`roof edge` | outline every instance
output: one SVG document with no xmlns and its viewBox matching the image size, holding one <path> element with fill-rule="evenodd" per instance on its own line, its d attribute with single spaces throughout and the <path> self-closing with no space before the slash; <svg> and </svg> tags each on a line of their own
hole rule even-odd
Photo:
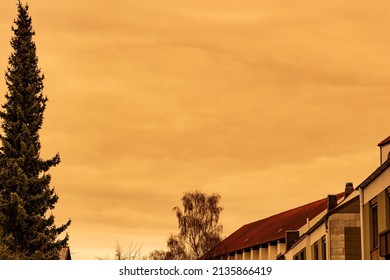
<svg viewBox="0 0 390 280">
<path fill-rule="evenodd" d="M 286 210 L 280 212 L 272 215 L 255 221 L 245 224 L 238 229 L 238 230 L 245 226 L 248 226 L 259 222 L 264 221 L 288 212 L 300 209 L 300 208 L 304 208 L 317 203 L 321 201 L 324 201 L 328 199 L 327 197 L 323 197 L 325 198 L 318 199 L 314 201 Z M 335 194 L 337 196 L 337 200 L 338 200 L 344 196 L 345 194 L 344 190 L 343 192 L 342 192 Z"/>
<path fill-rule="evenodd" d="M 388 137 L 379 143 L 378 146 L 382 146 L 387 144 L 390 143 L 390 136 Z"/>
<path fill-rule="evenodd" d="M 382 173 L 390 166 L 390 158 L 389 158 L 380 166 L 368 177 L 358 186 L 358 188 L 363 189 L 366 187 L 373 181 Z"/>
</svg>

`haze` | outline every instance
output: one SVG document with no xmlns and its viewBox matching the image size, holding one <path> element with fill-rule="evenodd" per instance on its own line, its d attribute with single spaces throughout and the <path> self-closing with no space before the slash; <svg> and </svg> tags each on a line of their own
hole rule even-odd
<svg viewBox="0 0 390 280">
<path fill-rule="evenodd" d="M 183 192 L 198 189 L 208 193 L 218 192 L 222 197 L 221 204 L 224 208 L 221 217 L 225 237 L 245 224 L 344 190 L 345 182 L 361 183 L 379 164 L 379 151 L 376 145 L 389 135 L 388 115 L 390 100 L 390 35 L 390 3 L 386 1 L 321 1 L 201 0 L 85 1 L 29 0 L 40 66 L 46 78 L 44 93 L 49 97 L 41 137 L 43 158 L 48 158 L 59 152 L 63 162 L 51 171 L 53 184 L 60 199 L 55 208 L 56 224 L 64 223 L 70 216 L 73 222 L 69 230 L 72 259 L 94 259 L 114 254 L 115 243 L 141 245 L 143 254 L 154 249 L 164 249 L 169 234 L 177 232 L 177 220 L 171 208 L 179 205 Z M 16 14 L 16 0 L 0 2 L 0 69 L 5 72 L 10 52 L 11 27 Z M 0 85 L 0 103 L 4 104 L 6 88 L 4 80 Z"/>
</svg>

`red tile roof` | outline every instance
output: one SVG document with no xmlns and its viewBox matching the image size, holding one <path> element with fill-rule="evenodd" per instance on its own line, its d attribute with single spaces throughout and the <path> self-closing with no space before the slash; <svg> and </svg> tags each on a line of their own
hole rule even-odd
<svg viewBox="0 0 390 280">
<path fill-rule="evenodd" d="M 239 250 L 279 240 L 285 238 L 285 231 L 290 230 L 297 230 L 305 224 L 307 218 L 312 219 L 323 211 L 327 209 L 327 198 L 319 200 L 287 211 L 286 211 L 252 223 L 247 224 L 243 226 L 226 238 L 212 250 L 203 257 L 206 259 L 211 259 L 216 256 L 220 256 L 226 254 Z M 344 192 L 337 195 L 337 199 L 340 199 L 344 194 Z"/>
<path fill-rule="evenodd" d="M 390 136 L 388 137 L 379 143 L 378 146 L 382 146 L 387 144 L 390 143 Z"/>
</svg>

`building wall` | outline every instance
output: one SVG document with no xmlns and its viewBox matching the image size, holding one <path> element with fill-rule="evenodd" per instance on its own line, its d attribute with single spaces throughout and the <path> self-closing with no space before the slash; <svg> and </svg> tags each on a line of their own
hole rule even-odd
<svg viewBox="0 0 390 280">
<path fill-rule="evenodd" d="M 357 260 L 361 259 L 361 234 L 360 227 L 345 227 L 344 231 L 345 233 L 345 259 L 348 260 Z"/>
<path fill-rule="evenodd" d="M 389 218 L 390 209 L 388 194 L 386 188 L 384 188 L 373 197 L 370 195 L 371 200 L 367 201 L 366 197 L 364 200 L 366 202 L 363 207 L 363 233 L 364 251 L 365 259 L 384 259 L 379 256 L 379 252 L 377 246 L 375 249 L 373 244 L 374 242 L 373 238 L 378 238 L 378 236 L 375 237 L 373 236 L 371 202 L 372 200 L 376 199 L 378 218 L 378 233 L 390 228 L 390 216 Z M 364 196 L 369 192 L 365 192 L 371 188 L 371 184 L 364 189 Z"/>
<path fill-rule="evenodd" d="M 326 240 L 326 235 L 324 235 L 313 243 L 313 245 L 311 245 L 312 256 L 312 260 L 326 260 L 326 249 L 323 247 L 326 247 L 326 243 L 324 243 L 324 240 Z"/>
<path fill-rule="evenodd" d="M 367 186 L 364 188 L 363 203 L 366 204 L 388 187 L 389 187 L 390 183 L 390 168 L 388 168 Z"/>
<path fill-rule="evenodd" d="M 374 247 L 374 238 L 379 238 L 373 236 L 372 217 L 372 207 L 370 202 L 376 199 L 378 216 L 378 233 L 390 228 L 389 205 L 387 192 L 386 190 L 390 184 L 390 168 L 388 168 L 382 173 L 367 186 L 362 190 L 363 196 L 362 198 L 363 202 L 363 240 L 362 240 L 364 248 L 364 259 L 384 259 L 379 256 L 379 249 Z M 390 150 L 390 144 L 381 148 L 381 157 Z"/>
<path fill-rule="evenodd" d="M 214 257 L 214 259 L 229 260 L 276 260 L 276 258 L 279 254 L 283 254 L 285 251 L 285 244 L 283 240 L 279 240 L 276 242 L 268 243 L 244 249 L 241 249 L 227 254 Z"/>
<path fill-rule="evenodd" d="M 300 252 L 306 248 L 306 238 L 303 238 L 296 243 L 294 245 L 289 251 L 285 253 L 285 258 L 288 260 L 293 260 L 296 255 Z"/>
<path fill-rule="evenodd" d="M 346 212 L 341 214 L 335 214 L 329 217 L 328 223 L 329 225 L 329 234 L 330 250 L 329 255 L 331 260 L 346 260 L 346 247 L 351 248 L 351 244 L 347 244 L 352 242 L 357 246 L 359 246 L 360 240 L 360 215 L 353 213 L 347 214 Z M 351 252 L 351 250 L 348 250 L 348 258 L 353 259 L 361 259 L 361 256 L 359 252 Z M 357 245 L 356 242 L 356 234 L 358 234 L 358 240 Z"/>
<path fill-rule="evenodd" d="M 370 221 L 371 220 L 370 207 L 369 203 L 365 203 L 363 207 L 363 226 L 362 224 L 363 230 L 362 244 L 364 247 L 364 259 L 369 261 L 370 257 L 370 252 L 372 244 L 372 243 L 370 239 L 371 234 Z"/>
<path fill-rule="evenodd" d="M 322 223 L 316 230 L 311 233 L 311 244 L 309 245 L 312 245 L 319 240 L 325 235 L 326 231 L 325 223 Z"/>
<path fill-rule="evenodd" d="M 328 227 L 325 226 L 325 221 L 309 234 L 300 239 L 285 255 L 286 259 L 290 260 L 295 259 L 301 259 L 301 252 L 305 250 L 305 255 L 306 259 L 327 259 L 336 260 L 355 259 L 353 260 L 361 259 L 360 213 L 333 213 L 328 219 Z M 323 248 L 323 240 L 325 239 L 327 249 Z M 350 205 L 358 203 L 357 199 Z M 322 256 L 326 253 L 327 256 Z M 317 249 L 317 255 L 315 252 Z"/>
<path fill-rule="evenodd" d="M 387 144 L 387 145 L 380 147 L 380 155 L 381 163 L 379 164 L 383 164 L 388 158 L 390 151 L 390 144 Z"/>
</svg>

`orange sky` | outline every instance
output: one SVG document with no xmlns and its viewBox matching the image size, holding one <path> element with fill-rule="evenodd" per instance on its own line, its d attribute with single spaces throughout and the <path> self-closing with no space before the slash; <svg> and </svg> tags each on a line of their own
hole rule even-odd
<svg viewBox="0 0 390 280">
<path fill-rule="evenodd" d="M 222 196 L 221 204 L 224 208 L 221 217 L 225 237 L 244 224 L 344 190 L 345 182 L 352 181 L 356 187 L 379 165 L 379 151 L 376 145 L 390 134 L 387 118 L 390 101 L 390 2 L 377 0 L 374 4 L 362 0 L 352 1 L 226 0 L 153 0 L 131 1 L 29 0 L 40 66 L 46 78 L 44 92 L 49 98 L 41 135 L 42 154 L 46 159 L 59 151 L 63 162 L 51 171 L 53 183 L 60 198 L 55 211 L 57 224 L 64 223 L 69 216 L 73 221 L 69 231 L 73 259 L 93 259 L 113 254 L 115 242 L 141 245 L 143 253 L 164 247 L 169 234 L 177 232 L 177 222 L 172 208 L 179 205 L 182 192 L 197 189 L 208 193 L 217 192 Z M 5 72 L 10 51 L 11 26 L 16 14 L 16 1 L 0 1 L 0 69 Z M 4 79 L 0 85 L 2 105 L 6 89 Z"/>
</svg>

